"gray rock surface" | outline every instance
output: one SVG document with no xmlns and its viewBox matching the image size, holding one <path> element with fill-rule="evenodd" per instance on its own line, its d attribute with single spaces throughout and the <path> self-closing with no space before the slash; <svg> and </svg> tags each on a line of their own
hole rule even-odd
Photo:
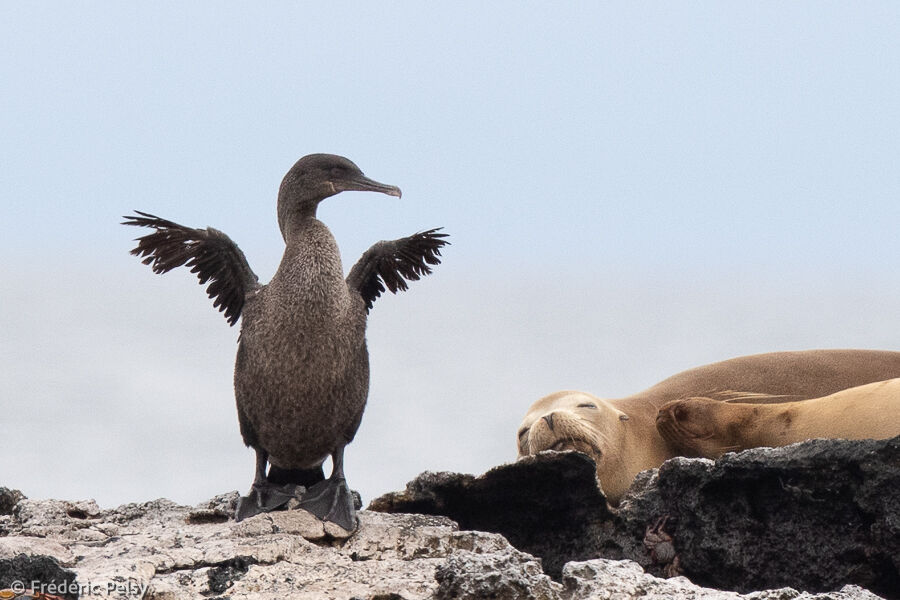
<svg viewBox="0 0 900 600">
<path fill-rule="evenodd" d="M 82 597 L 139 598 L 150 600 L 200 598 L 280 600 L 284 598 L 394 600 L 473 598 L 550 600 L 660 598 L 679 599 L 765 599 L 870 600 L 876 597 L 863 590 L 849 587 L 839 592 L 813 596 L 786 589 L 747 596 L 701 588 L 683 578 L 661 579 L 649 575 L 635 562 L 598 559 L 564 565 L 560 583 L 544 574 L 539 560 L 512 547 L 502 535 L 477 531 L 462 531 L 447 517 L 360 511 L 360 528 L 353 534 L 323 524 L 302 509 L 261 515 L 236 524 L 229 516 L 237 496 L 236 491 L 195 507 L 180 506 L 164 499 L 101 511 L 93 501 L 19 500 L 10 515 L 0 516 L 0 578 L 0 587 L 13 585 L 13 581 L 37 579 L 48 585 L 67 585 L 63 594 L 56 587 L 43 590 L 74 599 L 80 590 Z"/>
<path fill-rule="evenodd" d="M 665 579 L 656 578 L 644 572 L 638 564 L 627 560 L 618 561 L 602 559 L 567 564 L 563 570 L 564 591 L 559 596 L 564 600 L 587 598 L 594 600 L 623 600 L 637 598 L 652 600 L 707 598 L 710 591 L 694 584 L 684 577 Z M 848 585 L 838 591 L 818 594 L 802 593 L 790 588 L 761 591 L 743 595 L 735 592 L 717 591 L 713 597 L 720 600 L 875 600 L 879 597 L 859 587 Z"/>
<path fill-rule="evenodd" d="M 447 516 L 459 524 L 461 528 L 502 533 L 516 548 L 542 558 L 545 571 L 558 578 L 564 562 L 598 557 L 598 538 L 593 530 L 596 523 L 610 522 L 615 519 L 596 483 L 595 466 L 592 460 L 583 454 L 547 452 L 492 469 L 480 477 L 450 473 L 425 472 L 408 484 L 404 492 L 387 494 L 371 502 L 368 509 L 385 512 L 410 512 Z M 614 548 L 607 548 L 604 557 L 623 558 L 624 554 Z"/>
<path fill-rule="evenodd" d="M 675 459 L 639 476 L 618 510 L 610 509 L 596 483 L 592 461 L 576 453 L 546 453 L 496 468 L 479 477 L 447 473 L 423 473 L 402 492 L 385 495 L 360 514 L 360 528 L 352 534 L 298 510 L 261 515 L 236 524 L 232 519 L 237 493 L 225 494 L 193 508 L 161 500 L 103 510 L 92 501 L 32 500 L 13 490 L 0 487 L 0 589 L 14 587 L 16 581 L 42 581 L 46 591 L 71 600 L 79 596 L 156 599 L 207 598 L 437 599 L 468 598 L 571 600 L 586 598 L 869 599 L 877 597 L 856 584 L 892 599 L 900 595 L 900 439 L 877 441 L 816 440 L 780 449 L 758 449 L 715 460 Z M 664 579 L 654 575 L 685 575 Z"/>
<path fill-rule="evenodd" d="M 516 577 L 520 571 L 549 582 L 535 559 L 515 550 L 499 535 L 479 532 L 462 532 L 447 518 L 361 512 L 361 528 L 352 536 L 299 510 L 258 516 L 240 523 L 221 519 L 233 503 L 219 498 L 199 507 L 191 508 L 160 500 L 103 511 L 92 502 L 78 502 L 21 500 L 6 521 L 8 534 L 0 538 L 0 566 L 9 563 L 5 577 L 44 578 L 28 566 L 39 561 L 56 567 L 51 583 L 60 584 L 60 574 L 82 591 L 102 597 L 164 599 L 214 597 L 224 594 L 231 598 L 366 598 L 395 594 L 408 599 L 433 597 L 438 587 L 434 572 L 451 556 L 477 556 L 483 559 L 509 562 L 509 577 Z M 3 581 L 3 585 L 10 588 L 12 581 Z"/>
<path fill-rule="evenodd" d="M 717 462 L 701 459 L 675 459 L 639 476 L 617 511 L 609 509 L 597 487 L 591 460 L 582 454 L 547 452 L 495 468 L 479 477 L 447 473 L 423 473 L 404 490 L 373 500 L 369 509 L 390 512 L 413 512 L 450 517 L 462 527 L 502 533 L 516 548 L 542 558 L 545 572 L 561 582 L 565 563 L 596 558 L 630 559 L 655 576 L 682 573 L 696 583 L 710 587 L 745 592 L 788 586 L 812 592 L 836 590 L 849 583 L 864 587 L 889 598 L 900 598 L 900 438 L 880 441 L 814 440 L 778 449 L 758 449 L 724 456 Z"/>
<path fill-rule="evenodd" d="M 20 500 L 24 499 L 24 495 L 18 490 L 14 490 L 4 487 L 0 487 L 0 515 L 7 515 L 11 514 L 14 507 Z"/>
<path fill-rule="evenodd" d="M 853 583 L 890 597 L 900 597 L 900 437 L 892 440 L 850 442 L 835 440 L 815 440 L 784 448 L 752 450 L 726 455 L 717 461 L 675 459 L 664 464 L 658 472 L 658 490 L 679 555 L 681 567 L 696 583 L 740 591 L 785 585 L 811 590 L 832 589 L 843 583 Z"/>
</svg>

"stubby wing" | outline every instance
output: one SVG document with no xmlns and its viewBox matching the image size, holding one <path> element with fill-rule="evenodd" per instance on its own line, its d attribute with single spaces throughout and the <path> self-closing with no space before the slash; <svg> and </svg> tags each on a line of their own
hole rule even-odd
<svg viewBox="0 0 900 600">
<path fill-rule="evenodd" d="M 209 297 L 214 300 L 214 306 L 222 312 L 230 325 L 234 325 L 240 317 L 246 294 L 258 286 L 258 279 L 249 266 L 243 253 L 227 235 L 213 228 L 199 229 L 186 227 L 141 211 L 135 211 L 137 215 L 125 216 L 122 224 L 152 228 L 154 232 L 137 239 L 138 245 L 130 253 L 143 258 L 142 262 L 150 266 L 155 273 L 162 274 L 183 265 L 198 276 L 201 285 L 211 282 L 206 290 Z"/>
<path fill-rule="evenodd" d="M 431 266 L 440 264 L 440 249 L 450 243 L 444 239 L 448 234 L 439 233 L 441 227 L 418 233 L 398 240 L 378 242 L 365 252 L 351 270 L 347 278 L 347 283 L 350 288 L 359 292 L 365 301 L 367 310 L 371 309 L 375 300 L 387 289 L 394 293 L 408 289 L 407 281 L 414 281 L 431 273 Z"/>
</svg>

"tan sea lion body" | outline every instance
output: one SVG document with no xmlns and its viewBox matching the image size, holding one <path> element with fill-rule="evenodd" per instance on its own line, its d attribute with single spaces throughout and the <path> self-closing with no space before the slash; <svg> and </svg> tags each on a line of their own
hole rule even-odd
<svg viewBox="0 0 900 600">
<path fill-rule="evenodd" d="M 597 462 L 598 480 L 611 504 L 617 504 L 638 472 L 660 466 L 663 461 L 681 454 L 661 437 L 656 426 L 656 419 L 660 408 L 669 401 L 695 396 L 721 396 L 731 390 L 756 393 L 779 401 L 800 400 L 825 396 L 844 389 L 900 376 L 900 352 L 861 350 L 813 350 L 762 354 L 736 358 L 691 369 L 675 375 L 639 393 L 620 399 L 600 399 L 582 392 L 562 391 L 542 398 L 532 405 L 519 427 L 518 454 L 522 456 L 552 449 L 583 451 Z M 579 404 L 595 404 L 593 409 Z"/>
<path fill-rule="evenodd" d="M 655 410 L 647 403 L 633 403 L 629 406 L 622 406 L 622 400 L 604 400 L 580 391 L 560 391 L 540 399 L 531 406 L 519 429 L 519 457 L 545 450 L 576 450 L 591 456 L 596 463 L 598 480 L 609 502 L 617 504 L 637 473 L 660 464 L 671 456 L 667 446 L 655 430 Z"/>
<path fill-rule="evenodd" d="M 846 389 L 820 398 L 774 404 L 749 404 L 738 401 L 723 402 L 704 397 L 695 397 L 669 402 L 660 408 L 657 423 L 660 434 L 670 445 L 686 455 L 717 458 L 726 452 L 758 447 L 776 447 L 816 438 L 862 439 L 885 439 L 900 435 L 900 377 Z"/>
</svg>

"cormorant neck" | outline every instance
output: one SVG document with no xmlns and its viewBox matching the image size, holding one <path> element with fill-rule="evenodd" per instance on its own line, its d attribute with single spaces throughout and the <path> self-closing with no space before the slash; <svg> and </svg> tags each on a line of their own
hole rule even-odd
<svg viewBox="0 0 900 600">
<path fill-rule="evenodd" d="M 298 236 L 301 232 L 304 224 L 312 220 L 316 220 L 317 207 L 322 198 L 312 199 L 304 199 L 286 198 L 279 194 L 278 209 L 278 222 L 284 241 L 287 243 Z"/>
</svg>

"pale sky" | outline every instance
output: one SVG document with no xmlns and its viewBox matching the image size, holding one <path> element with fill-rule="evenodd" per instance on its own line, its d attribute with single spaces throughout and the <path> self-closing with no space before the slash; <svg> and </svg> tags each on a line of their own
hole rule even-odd
<svg viewBox="0 0 900 600">
<path fill-rule="evenodd" d="M 263 282 L 275 272 L 283 247 L 274 213 L 278 184 L 296 158 L 315 151 L 345 154 L 371 177 L 403 188 L 403 199 L 349 192 L 326 201 L 318 213 L 335 235 L 348 268 L 371 243 L 443 225 L 453 241 L 436 272 L 401 295 L 380 297 L 368 321 L 372 375 L 369 407 L 345 463 L 348 481 L 368 501 L 429 469 L 478 473 L 515 457 L 515 431 L 530 402 L 557 389 L 574 388 L 609 397 L 631 394 L 688 367 L 755 352 L 830 347 L 900 349 L 900 4 L 895 2 L 611 3 L 265 3 L 0 2 L 0 468 L 0 483 L 36 498 L 96 499 L 104 506 L 163 497 L 192 504 L 229 490 L 248 490 L 254 457 L 239 439 L 231 379 L 238 327 L 230 328 L 187 271 L 159 277 L 128 254 L 138 231 L 118 225 L 122 215 L 138 208 L 191 226 L 220 228 L 239 244 Z"/>
</svg>

